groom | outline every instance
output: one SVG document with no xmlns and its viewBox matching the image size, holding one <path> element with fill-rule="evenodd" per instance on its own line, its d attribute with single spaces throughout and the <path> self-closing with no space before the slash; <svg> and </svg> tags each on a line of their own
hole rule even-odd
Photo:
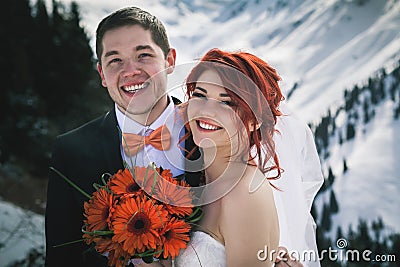
<svg viewBox="0 0 400 267">
<path fill-rule="evenodd" d="M 119 10 L 103 19 L 98 26 L 96 34 L 96 52 L 98 59 L 98 70 L 103 86 L 107 88 L 109 94 L 115 104 L 114 108 L 106 114 L 78 128 L 58 137 L 54 146 L 51 165 L 89 194 L 94 192 L 93 183 L 101 183 L 101 176 L 106 173 L 112 174 L 123 168 L 123 160 L 127 159 L 127 154 L 124 150 L 120 131 L 142 136 L 151 134 L 162 126 L 168 128 L 171 137 L 169 146 L 163 151 L 147 145 L 144 150 L 136 151 L 135 158 L 131 161 L 138 165 L 146 166 L 150 162 L 169 170 L 176 176 L 183 174 L 185 169 L 183 150 L 178 144 L 184 133 L 183 123 L 176 119 L 175 100 L 167 94 L 167 76 L 175 70 L 176 50 L 170 47 L 165 28 L 156 17 L 138 8 L 132 7 Z M 107 266 L 107 259 L 87 246 L 83 241 L 76 242 L 82 239 L 83 209 L 86 198 L 54 172 L 50 172 L 47 195 L 46 220 L 46 267 L 72 266 L 76 267 Z M 185 173 L 186 181 L 192 185 L 197 185 L 200 172 Z M 185 140 L 186 150 L 190 150 L 191 140 Z M 60 246 L 69 242 L 73 243 Z"/>
</svg>

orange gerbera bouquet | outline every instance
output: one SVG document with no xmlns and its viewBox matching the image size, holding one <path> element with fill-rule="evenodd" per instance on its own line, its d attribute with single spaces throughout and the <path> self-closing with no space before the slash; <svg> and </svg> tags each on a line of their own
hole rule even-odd
<svg viewBox="0 0 400 267">
<path fill-rule="evenodd" d="M 109 175 L 108 179 L 102 177 L 103 185 L 95 184 L 96 190 L 84 204 L 84 215 L 83 238 L 88 245 L 93 244 L 98 252 L 108 257 L 109 266 L 126 266 L 130 259 L 140 258 L 147 263 L 152 262 L 155 258 L 160 259 L 175 258 L 179 253 L 180 249 L 185 248 L 189 240 L 189 234 L 192 224 L 200 219 L 202 213 L 199 207 L 194 207 L 192 203 L 194 196 L 188 184 L 173 178 L 169 169 L 156 168 L 152 163 L 147 167 L 136 167 L 129 169 L 120 170 L 113 175 Z"/>
</svg>

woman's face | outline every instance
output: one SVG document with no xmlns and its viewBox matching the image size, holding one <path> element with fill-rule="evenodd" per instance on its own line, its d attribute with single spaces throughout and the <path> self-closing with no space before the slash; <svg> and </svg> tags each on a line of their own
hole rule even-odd
<svg viewBox="0 0 400 267">
<path fill-rule="evenodd" d="M 199 77 L 196 83 L 194 91 L 191 98 L 188 103 L 187 114 L 194 141 L 198 146 L 203 148 L 216 147 L 231 147 L 231 151 L 237 146 L 238 134 L 238 129 L 245 129 L 240 119 L 233 109 L 234 104 L 224 88 L 220 77 L 214 70 L 205 70 Z"/>
</svg>

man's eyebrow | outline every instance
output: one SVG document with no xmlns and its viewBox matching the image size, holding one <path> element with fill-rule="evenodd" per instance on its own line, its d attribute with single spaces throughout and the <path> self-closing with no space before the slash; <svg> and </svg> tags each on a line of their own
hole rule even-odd
<svg viewBox="0 0 400 267">
<path fill-rule="evenodd" d="M 117 51 L 113 50 L 111 51 L 109 51 L 105 53 L 104 57 L 113 56 L 111 55 L 116 55 L 119 53 Z"/>
<path fill-rule="evenodd" d="M 138 46 L 137 45 L 135 49 L 136 51 L 145 50 L 150 50 L 154 51 L 153 47 L 149 45 L 139 45 Z"/>
<path fill-rule="evenodd" d="M 139 45 L 135 47 L 136 52 L 137 51 L 146 50 L 150 50 L 154 51 L 153 47 L 149 45 Z M 104 56 L 104 57 L 108 57 L 110 56 L 119 54 L 118 51 L 114 50 L 112 50 L 107 52 L 106 52 Z"/>
</svg>

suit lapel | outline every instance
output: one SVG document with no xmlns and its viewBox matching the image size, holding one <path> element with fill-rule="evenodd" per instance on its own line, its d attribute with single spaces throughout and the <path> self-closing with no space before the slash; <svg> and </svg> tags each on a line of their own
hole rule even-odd
<svg viewBox="0 0 400 267">
<path fill-rule="evenodd" d="M 101 126 L 103 134 L 101 138 L 101 143 L 103 150 L 104 155 L 106 159 L 107 165 L 107 170 L 112 174 L 123 168 L 123 164 L 120 151 L 120 135 L 119 131 L 117 127 L 117 121 L 116 117 L 115 108 L 107 113 L 104 117 Z"/>
</svg>

